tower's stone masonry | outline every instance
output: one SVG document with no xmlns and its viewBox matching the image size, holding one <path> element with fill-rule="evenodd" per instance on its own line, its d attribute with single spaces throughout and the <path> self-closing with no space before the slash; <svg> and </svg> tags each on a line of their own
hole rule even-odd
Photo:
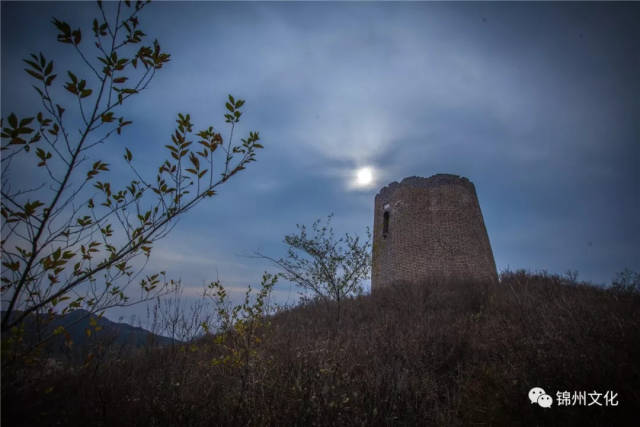
<svg viewBox="0 0 640 427">
<path fill-rule="evenodd" d="M 455 280 L 474 281 L 496 281 L 497 277 L 495 262 L 474 186 L 468 179 L 454 175 L 438 174 L 429 178 L 411 177 L 403 179 L 400 183 L 394 182 L 381 189 L 375 198 L 373 252 L 372 291 L 389 286 L 395 282 L 416 283 L 427 281 Z"/>
</svg>

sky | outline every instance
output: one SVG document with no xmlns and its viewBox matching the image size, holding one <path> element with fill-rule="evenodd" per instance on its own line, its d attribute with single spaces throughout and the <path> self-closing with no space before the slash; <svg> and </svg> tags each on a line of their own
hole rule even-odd
<svg viewBox="0 0 640 427">
<path fill-rule="evenodd" d="M 156 75 L 149 88 L 122 110 L 134 123 L 96 152 L 108 158 L 114 175 L 127 172 L 120 164 L 125 145 L 131 149 L 143 168 L 154 169 L 174 128 L 177 112 L 190 113 L 198 130 L 212 125 L 224 130 L 224 104 L 228 93 L 247 101 L 237 135 L 246 136 L 250 130 L 259 130 L 264 149 L 247 169 L 223 186 L 218 194 L 189 212 L 166 238 L 156 244 L 148 271 L 166 270 L 185 285 L 185 296 L 197 296 L 203 285 L 218 278 L 238 297 L 248 284 L 258 284 L 263 270 L 276 271 L 272 265 L 251 256 L 257 251 L 276 258 L 286 254 L 283 236 L 296 231 L 296 224 L 308 224 L 333 212 L 336 231 L 361 234 L 372 225 L 375 192 L 389 183 L 407 177 L 449 173 L 467 177 L 475 184 L 498 270 L 523 269 L 563 274 L 569 270 L 579 271 L 578 279 L 604 285 L 625 268 L 640 271 L 640 29 L 640 3 L 386 3 L 156 2 L 144 9 L 140 16 L 141 29 L 171 54 L 171 62 Z M 20 60 L 32 52 L 49 51 L 62 67 L 83 69 L 69 47 L 56 42 L 52 16 L 88 31 L 98 8 L 92 3 L 2 2 L 1 91 L 2 118 L 12 112 L 28 114 L 38 110 L 38 98 Z M 284 281 L 275 288 L 274 299 L 294 303 L 298 292 Z M 357 171 L 365 166 L 372 171 L 373 183 L 357 186 Z M 27 168 L 6 179 L 28 182 L 30 172 Z M 108 313 L 110 317 L 141 313 L 139 308 Z"/>
</svg>

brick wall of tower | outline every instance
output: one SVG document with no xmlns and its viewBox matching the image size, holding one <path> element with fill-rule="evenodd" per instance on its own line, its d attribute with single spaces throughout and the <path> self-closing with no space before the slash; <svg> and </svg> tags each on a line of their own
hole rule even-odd
<svg viewBox="0 0 640 427">
<path fill-rule="evenodd" d="M 433 280 L 497 280 L 497 274 L 493 255 L 474 186 L 469 180 L 453 175 L 440 174 L 427 178 L 412 177 L 406 178 L 400 183 L 394 182 L 380 191 L 375 199 L 373 252 L 372 290 L 388 286 L 395 282 L 421 282 Z M 387 234 L 383 235 L 385 210 L 389 213 Z"/>
</svg>

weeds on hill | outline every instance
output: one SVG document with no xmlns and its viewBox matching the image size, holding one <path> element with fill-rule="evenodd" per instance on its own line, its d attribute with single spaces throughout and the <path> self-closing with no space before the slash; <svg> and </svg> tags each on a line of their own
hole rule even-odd
<svg viewBox="0 0 640 427">
<path fill-rule="evenodd" d="M 215 363 L 230 354 L 230 347 L 243 348 L 236 331 L 228 330 L 223 341 L 213 333 L 183 345 L 147 352 L 129 359 L 103 361 L 100 370 L 84 368 L 52 372 L 12 393 L 3 394 L 3 423 L 19 425 L 218 425 L 632 425 L 640 405 L 640 296 L 636 293 L 622 293 L 585 284 L 569 277 L 506 271 L 498 283 L 425 283 L 420 286 L 398 285 L 374 294 L 343 300 L 340 325 L 334 327 L 332 307 L 315 301 L 281 311 L 265 319 L 271 326 L 254 329 L 250 355 L 245 364 Z M 543 387 L 555 400 L 557 391 L 617 392 L 618 406 L 554 406 L 545 409 L 530 403 L 527 393 L 534 386 Z"/>
</svg>

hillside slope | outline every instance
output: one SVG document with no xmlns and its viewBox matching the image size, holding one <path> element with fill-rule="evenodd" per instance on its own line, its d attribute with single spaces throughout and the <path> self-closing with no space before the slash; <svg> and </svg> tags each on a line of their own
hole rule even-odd
<svg viewBox="0 0 640 427">
<path fill-rule="evenodd" d="M 37 322 L 33 316 L 28 316 L 25 322 L 23 339 L 26 346 L 37 344 L 44 340 L 45 344 L 42 350 L 43 357 L 51 358 L 62 361 L 69 361 L 75 364 L 82 362 L 90 352 L 98 346 L 114 354 L 128 354 L 135 350 L 149 345 L 164 346 L 174 342 L 169 338 L 154 334 L 148 330 L 125 323 L 111 321 L 104 317 L 100 317 L 82 309 L 77 309 L 63 315 L 55 314 L 47 321 Z M 55 330 L 61 331 L 56 335 Z"/>
<path fill-rule="evenodd" d="M 557 276 L 505 274 L 499 284 L 454 283 L 396 287 L 387 291 L 344 301 L 342 306 L 317 302 L 281 311 L 258 330 L 255 341 L 210 336 L 193 343 L 143 353 L 134 359 L 105 362 L 97 367 L 45 377 L 36 385 L 3 395 L 3 420 L 26 425 L 61 423 L 67 425 L 421 425 L 633 425 L 640 403 L 640 297 L 636 294 L 617 293 L 582 284 L 569 283 Z M 559 406 L 558 395 L 602 392 L 599 402 L 604 406 L 581 404 Z M 529 401 L 529 389 L 538 386 L 554 399 L 549 409 Z M 604 393 L 615 399 L 605 403 Z M 246 354 L 241 343 L 249 344 Z"/>
</svg>

